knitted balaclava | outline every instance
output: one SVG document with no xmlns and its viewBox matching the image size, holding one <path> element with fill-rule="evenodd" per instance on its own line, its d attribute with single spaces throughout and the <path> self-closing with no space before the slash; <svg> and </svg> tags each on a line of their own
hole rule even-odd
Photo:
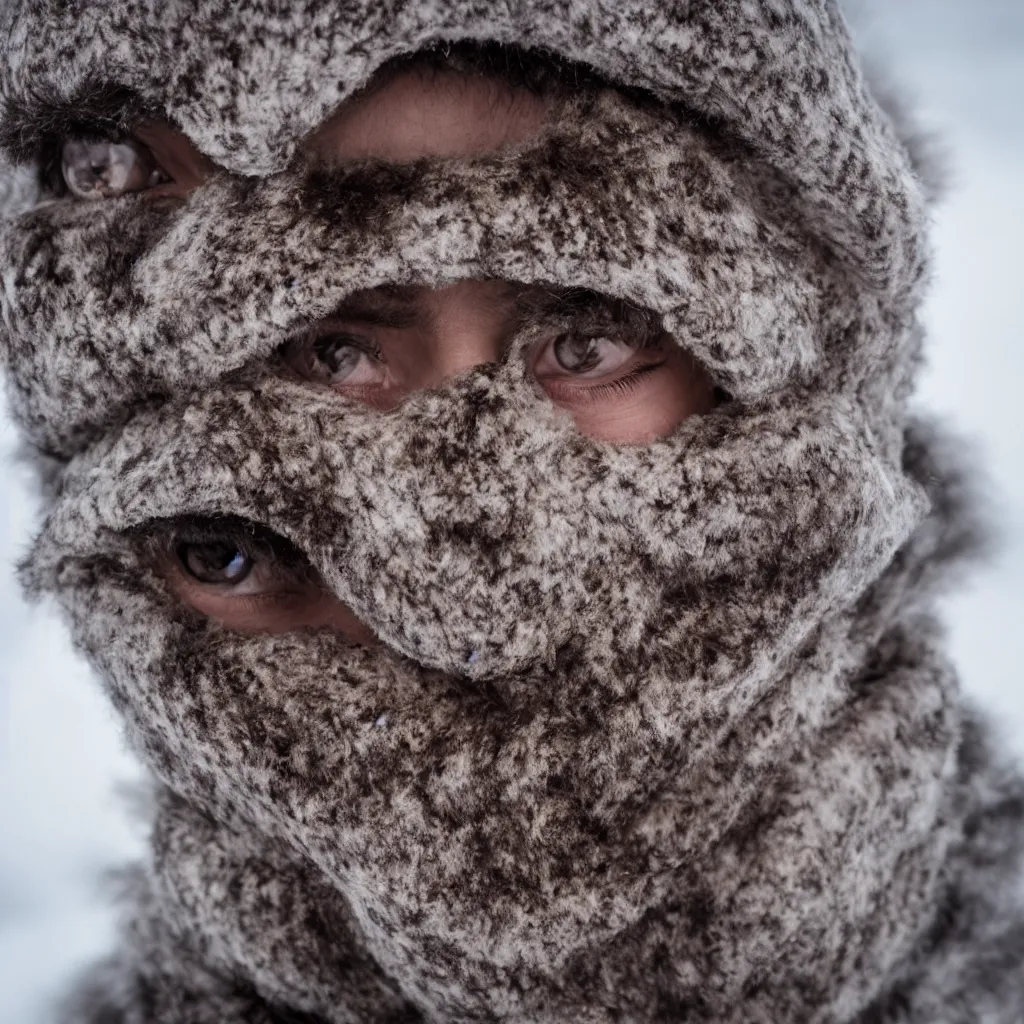
<svg viewBox="0 0 1024 1024">
<path fill-rule="evenodd" d="M 948 563 L 972 543 L 962 486 L 934 439 L 905 411 L 920 344 L 915 319 L 927 267 L 924 190 L 895 126 L 869 92 L 830 0 L 311 2 L 180 0 L 146 5 L 23 0 L 3 15 L 4 139 L 19 202 L 0 234 L 4 355 L 13 415 L 47 467 L 49 514 L 23 572 L 31 590 L 55 594 L 155 781 L 151 856 L 126 878 L 123 944 L 68 1004 L 67 1022 L 442 1022 L 1019 1022 L 1024 1019 L 1023 926 L 1013 895 L 1023 794 L 992 762 L 941 651 L 929 604 Z M 540 327 L 527 320 L 504 357 L 382 413 L 274 371 L 280 346 L 356 290 L 392 283 L 436 286 L 468 277 L 591 290 L 652 311 L 729 398 L 651 445 L 613 445 L 584 437 L 534 384 L 523 357 Z M 296 157 L 297 143 L 391 58 L 467 42 L 506 46 L 549 60 L 579 82 L 539 140 L 495 155 L 327 168 Z M 151 536 L 187 516 L 242 520 L 286 540 L 381 641 L 364 648 L 325 628 L 272 636 L 235 633 L 184 608 L 152 565 Z M 45 167 L 54 142 L 84 120 L 98 132 L 142 114 L 171 120 L 222 170 L 184 200 L 136 195 L 86 203 L 52 189 Z"/>
</svg>

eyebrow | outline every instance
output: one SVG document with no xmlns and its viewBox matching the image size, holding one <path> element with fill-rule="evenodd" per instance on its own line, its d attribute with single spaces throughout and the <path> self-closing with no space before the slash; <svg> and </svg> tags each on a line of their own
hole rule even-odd
<svg viewBox="0 0 1024 1024">
<path fill-rule="evenodd" d="M 583 287 L 533 285 L 522 290 L 517 297 L 518 314 L 522 318 L 557 318 L 586 319 L 635 327 L 645 327 L 655 320 L 661 320 L 654 312 L 627 299 L 611 296 Z"/>
<path fill-rule="evenodd" d="M 505 281 L 507 288 L 502 300 L 506 305 L 506 317 L 511 330 L 516 331 L 529 322 L 538 323 L 548 320 L 581 324 L 592 330 L 613 328 L 622 333 L 646 337 L 661 331 L 661 317 L 646 308 L 584 288 L 518 284 Z M 383 285 L 351 294 L 335 308 L 329 319 L 399 330 L 415 328 L 435 331 L 438 327 L 438 313 L 424 301 L 424 289 L 412 286 Z"/>
<path fill-rule="evenodd" d="M 332 319 L 352 321 L 373 326 L 396 329 L 434 326 L 435 315 L 426 308 L 415 289 L 402 287 L 382 287 L 355 293 L 344 300 L 334 311 Z"/>
<path fill-rule="evenodd" d="M 88 83 L 70 98 L 36 93 L 21 96 L 9 95 L 3 99 L 0 121 L 0 149 L 15 162 L 35 161 L 47 145 L 69 136 L 82 135 L 113 137 L 130 134 L 136 124 L 153 113 L 134 92 L 119 86 L 95 81 Z"/>
</svg>

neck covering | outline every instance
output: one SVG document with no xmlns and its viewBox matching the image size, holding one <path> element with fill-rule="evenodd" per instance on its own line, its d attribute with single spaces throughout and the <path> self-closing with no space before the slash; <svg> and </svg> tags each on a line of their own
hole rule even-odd
<svg viewBox="0 0 1024 1024">
<path fill-rule="evenodd" d="M 954 447 L 906 408 L 922 346 L 917 314 L 928 270 L 926 191 L 896 124 L 870 93 L 835 4 L 828 0 L 650 3 L 640 0 L 306 2 L 179 0 L 141 5 L 25 0 L 4 8 L 2 85 L 10 206 L 0 238 L 4 354 L 11 408 L 47 479 L 48 515 L 22 571 L 29 592 L 54 594 L 154 780 L 150 855 L 124 876 L 123 940 L 66 1003 L 66 1023 L 399 1022 L 1018 1022 L 1024 1019 L 1024 922 L 1019 881 L 1024 791 L 960 696 L 931 607 L 938 587 L 976 542 L 976 520 Z M 382 414 L 268 370 L 281 344 L 357 290 L 385 284 L 441 285 L 469 277 L 592 290 L 652 310 L 730 399 L 648 446 L 616 446 L 583 437 L 533 386 L 523 355 L 544 325 L 525 321 L 501 363 L 479 367 Z M 513 47 L 582 73 L 539 141 L 486 157 L 323 168 L 296 156 L 298 143 L 391 58 L 460 44 Z M 287 539 L 382 642 L 369 649 L 324 629 L 270 636 L 237 634 L 182 607 L 147 557 L 146 535 L 184 516 L 237 517 Z M 77 124 L 113 129 L 141 113 L 170 120 L 223 169 L 186 199 L 74 201 L 47 184 L 46 147 Z"/>
</svg>

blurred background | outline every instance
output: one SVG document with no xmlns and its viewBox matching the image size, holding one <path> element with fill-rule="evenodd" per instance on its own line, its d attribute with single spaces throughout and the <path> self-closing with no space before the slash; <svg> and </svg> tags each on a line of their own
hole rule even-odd
<svg viewBox="0 0 1024 1024">
<path fill-rule="evenodd" d="M 967 439 L 990 480 L 990 498 L 1005 532 L 1001 555 L 944 605 L 954 654 L 968 691 L 993 713 L 1009 747 L 1024 760 L 1024 430 L 1016 415 L 1023 410 L 1024 347 L 1019 322 L 1024 286 L 1024 264 L 1020 252 L 1024 230 L 1024 2 L 1020 0 L 846 0 L 847 13 L 862 49 L 907 96 L 927 127 L 938 132 L 951 174 L 949 194 L 935 215 L 936 271 L 925 318 L 930 332 L 929 362 L 918 400 Z M 113 922 L 97 884 L 103 869 L 131 857 L 142 845 L 117 789 L 138 776 L 135 766 L 122 749 L 115 722 L 49 608 L 27 608 L 19 595 L 12 571 L 33 530 L 34 502 L 22 470 L 12 462 L 15 434 L 0 410 L 0 821 L 0 1024 L 35 1024 L 52 994 L 74 970 L 110 945 Z"/>
</svg>

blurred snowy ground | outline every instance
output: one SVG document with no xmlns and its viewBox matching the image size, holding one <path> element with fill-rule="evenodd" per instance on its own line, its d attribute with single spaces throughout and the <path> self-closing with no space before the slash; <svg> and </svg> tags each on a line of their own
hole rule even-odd
<svg viewBox="0 0 1024 1024">
<path fill-rule="evenodd" d="M 1024 653 L 1024 446 L 1023 348 L 1019 324 L 1024 283 L 1020 248 L 1024 225 L 1024 4 L 1018 0 L 849 0 L 848 8 L 862 44 L 896 80 L 909 86 L 929 124 L 940 131 L 953 158 L 954 188 L 936 217 L 937 274 L 926 316 L 931 335 L 930 367 L 920 392 L 921 402 L 976 442 L 992 479 L 1008 541 L 997 565 L 975 575 L 970 588 L 948 602 L 953 651 L 968 690 L 993 711 L 1013 749 L 1024 756 L 1024 690 L 1019 675 Z M 114 781 L 134 778 L 135 767 L 121 749 L 115 724 L 86 670 L 75 660 L 60 626 L 46 609 L 27 609 L 19 598 L 11 569 L 31 533 L 33 515 L 30 494 L 9 458 L 14 439 L 11 428 L 0 420 L 0 459 L 4 468 L 0 524 L 0 1024 L 35 1024 L 50 992 L 74 969 L 108 946 L 112 930 L 111 915 L 95 897 L 97 875 L 104 866 L 131 856 L 139 843 L 114 792 Z"/>
</svg>

